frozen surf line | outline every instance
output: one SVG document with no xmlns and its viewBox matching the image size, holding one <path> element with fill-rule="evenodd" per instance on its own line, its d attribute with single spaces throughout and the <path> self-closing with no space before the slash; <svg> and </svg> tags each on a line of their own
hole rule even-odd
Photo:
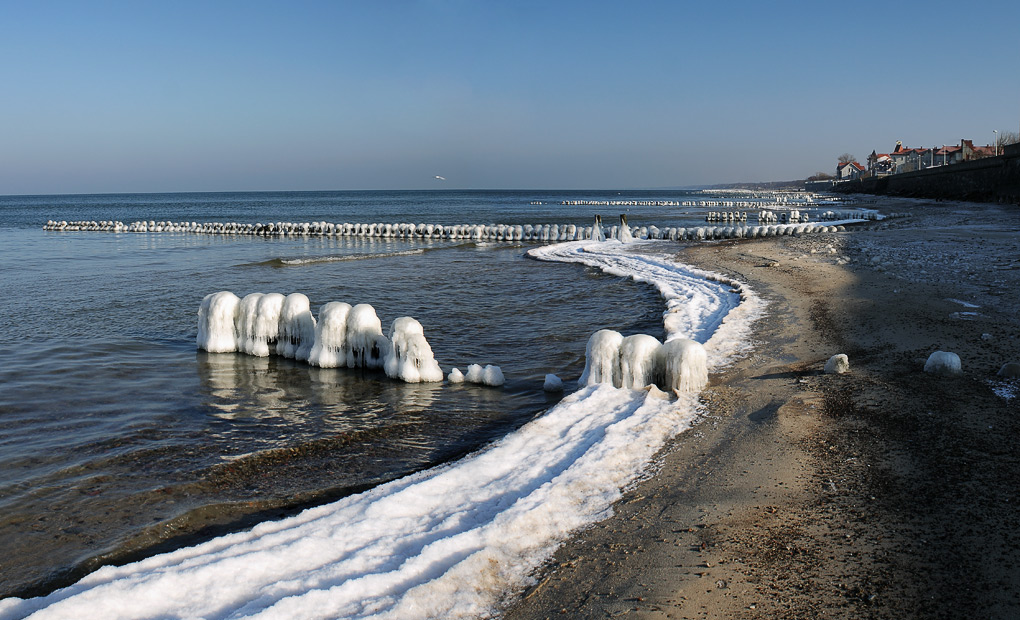
<svg viewBox="0 0 1020 620">
<path fill-rule="evenodd" d="M 688 392 L 675 401 L 654 397 L 652 392 L 597 385 L 583 388 L 514 433 L 468 457 L 284 519 L 121 567 L 106 567 L 44 598 L 0 600 L 0 620 L 85 617 L 120 618 L 472 618 L 494 616 L 503 596 L 528 584 L 531 574 L 571 532 L 608 516 L 622 489 L 635 480 L 668 439 L 689 427 L 695 417 L 696 395 Z M 760 307 L 753 293 L 716 280 L 686 279 L 692 270 L 672 262 L 672 267 L 687 275 L 669 280 L 669 260 L 632 254 L 635 244 L 609 243 L 569 244 L 559 259 L 580 262 L 597 257 L 597 267 L 650 282 L 676 298 L 687 297 L 707 306 L 694 316 L 711 317 L 717 328 L 710 335 L 693 322 L 686 326 L 704 337 L 710 365 L 724 362 L 733 341 L 748 339 L 751 321 Z M 713 289 L 706 294 L 678 290 L 686 285 Z"/>
</svg>

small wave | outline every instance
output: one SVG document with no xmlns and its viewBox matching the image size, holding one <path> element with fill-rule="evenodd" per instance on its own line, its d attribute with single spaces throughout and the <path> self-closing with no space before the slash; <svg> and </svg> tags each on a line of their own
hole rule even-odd
<svg viewBox="0 0 1020 620">
<path fill-rule="evenodd" d="M 342 262 L 382 258 L 388 258 L 424 254 L 427 249 L 412 249 L 401 251 L 378 253 L 365 253 L 311 257 L 295 258 L 274 258 L 249 264 L 249 266 L 265 266 L 277 268 L 300 266 L 338 262 Z"/>
</svg>

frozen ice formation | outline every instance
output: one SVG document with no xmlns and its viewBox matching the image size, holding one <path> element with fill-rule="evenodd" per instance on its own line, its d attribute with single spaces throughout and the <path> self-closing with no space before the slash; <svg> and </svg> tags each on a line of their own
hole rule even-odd
<svg viewBox="0 0 1020 620">
<path fill-rule="evenodd" d="M 848 372 L 850 369 L 848 358 L 846 354 L 838 354 L 832 356 L 826 363 L 823 370 L 824 374 L 842 374 Z"/>
<path fill-rule="evenodd" d="M 552 393 L 555 392 L 562 392 L 564 388 L 562 380 L 556 374 L 546 374 L 543 386 L 544 391 Z"/>
<path fill-rule="evenodd" d="M 959 357 L 956 353 L 940 351 L 935 351 L 930 355 L 925 364 L 924 368 L 924 372 L 939 375 L 957 375 L 962 374 L 961 361 Z"/>
<path fill-rule="evenodd" d="M 620 387 L 620 352 L 623 336 L 618 332 L 612 330 L 604 329 L 596 332 L 590 337 L 586 347 L 586 364 L 578 385 L 589 386 L 604 383 Z"/>
<path fill-rule="evenodd" d="M 234 334 L 234 323 L 241 300 L 231 292 L 224 291 L 207 295 L 203 300 L 198 313 L 199 319 L 198 323 L 197 346 L 211 352 L 232 352 L 236 350 L 236 340 Z"/>
<path fill-rule="evenodd" d="M 633 237 L 629 226 L 625 214 L 620 214 L 620 226 L 617 231 L 615 238 L 621 242 L 626 243 L 632 241 Z"/>
<path fill-rule="evenodd" d="M 435 360 L 430 346 L 425 338 L 422 325 L 411 317 L 400 317 L 393 322 L 389 335 L 390 345 L 384 361 L 384 370 L 388 377 L 399 378 L 408 383 L 429 382 L 439 382 L 443 380 L 443 371 Z"/>
<path fill-rule="evenodd" d="M 468 371 L 464 378 L 467 382 L 497 387 L 501 386 L 505 383 L 505 379 L 500 367 L 492 365 L 487 365 L 483 368 L 480 364 L 472 364 L 468 366 Z"/>
<path fill-rule="evenodd" d="M 641 389 L 651 385 L 661 384 L 663 388 L 677 393 L 700 391 L 707 383 L 707 353 L 700 343 L 685 338 L 676 338 L 663 344 L 653 337 L 641 334 L 625 337 L 613 330 L 599 330 L 590 337 L 586 350 L 586 365 L 579 382 L 582 387 L 603 383 L 630 389 Z"/>
<path fill-rule="evenodd" d="M 315 326 L 315 336 L 308 360 L 310 364 L 324 368 L 346 367 L 346 353 L 345 348 L 346 340 L 347 318 L 352 306 L 343 302 L 329 302 L 321 307 L 319 311 L 319 318 Z"/>
<path fill-rule="evenodd" d="M 314 342 L 315 334 L 315 320 L 311 313 L 309 299 L 303 293 L 292 293 L 286 297 L 281 309 L 276 353 L 284 357 L 308 362 L 310 352 Z"/>
<path fill-rule="evenodd" d="M 659 382 L 662 371 L 662 344 L 654 337 L 643 334 L 637 334 L 623 338 L 620 348 L 620 379 L 621 387 L 632 389 L 639 389 Z"/>
<path fill-rule="evenodd" d="M 678 393 L 683 392 L 696 392 L 704 388 L 708 381 L 707 362 L 707 354 L 704 346 L 695 341 L 682 338 L 667 341 L 663 346 L 662 353 L 664 364 L 664 380 L 668 389 Z"/>
<path fill-rule="evenodd" d="M 259 357 L 268 357 L 271 352 L 275 352 L 279 334 L 279 322 L 285 297 L 278 293 L 269 293 L 259 297 L 255 310 L 253 339 L 250 354 Z"/>
<path fill-rule="evenodd" d="M 388 376 L 411 383 L 443 381 L 443 373 L 435 359 L 420 322 L 410 317 L 401 317 L 393 322 L 389 339 L 383 334 L 380 321 L 372 305 L 362 304 L 352 307 L 344 302 L 328 302 L 320 308 L 318 321 L 313 317 L 308 297 L 300 293 L 292 293 L 286 297 L 277 293 L 252 293 L 241 299 L 229 291 L 224 291 L 207 295 L 200 306 L 197 342 L 198 347 L 210 352 L 240 352 L 262 357 L 274 354 L 306 362 L 317 367 L 383 368 Z M 483 382 L 500 386 L 504 380 L 498 368 L 489 366 L 483 372 Z"/>
<path fill-rule="evenodd" d="M 87 231 L 94 232 L 204 234 L 273 237 L 329 237 L 402 239 L 407 240 L 466 240 L 496 242 L 557 242 L 590 240 L 606 241 L 600 214 L 595 216 L 594 226 L 579 226 L 575 224 L 518 224 L 456 225 L 397 223 L 276 222 L 270 223 L 139 221 L 127 225 L 122 222 L 66 221 L 48 221 L 43 228 L 48 231 Z M 764 211 L 759 214 L 757 226 L 749 226 L 745 218 L 726 213 L 710 213 L 706 220 L 731 225 L 688 227 L 664 226 L 645 226 L 635 229 L 627 225 L 625 215 L 621 215 L 621 225 L 610 227 L 609 238 L 625 242 L 636 236 L 643 239 L 680 240 L 703 240 L 764 237 L 797 234 L 845 231 L 843 226 L 806 223 L 806 216 L 797 212 L 776 214 L 770 211 Z M 829 223 L 850 222 L 876 218 L 874 214 L 864 212 L 837 214 L 831 212 L 822 219 L 831 219 L 845 214 L 845 219 L 836 219 Z"/>
<path fill-rule="evenodd" d="M 352 308 L 347 318 L 345 348 L 347 367 L 354 368 L 382 368 L 384 352 L 388 349 L 389 344 L 382 332 L 381 323 L 372 306 L 368 304 L 358 304 Z"/>
<path fill-rule="evenodd" d="M 465 375 L 457 368 L 453 368 L 446 379 L 452 384 L 465 383 L 466 379 Z"/>
</svg>

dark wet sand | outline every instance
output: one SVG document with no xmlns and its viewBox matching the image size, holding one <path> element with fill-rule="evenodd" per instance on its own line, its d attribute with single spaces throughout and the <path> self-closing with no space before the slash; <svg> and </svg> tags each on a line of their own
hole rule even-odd
<svg viewBox="0 0 1020 620">
<path fill-rule="evenodd" d="M 1020 401 L 995 394 L 996 372 L 1005 362 L 1020 361 L 1020 207 L 898 200 L 876 203 L 880 211 L 911 214 L 854 228 L 854 232 L 696 245 L 679 259 L 744 280 L 771 304 L 757 328 L 755 351 L 713 379 L 703 397 L 709 414 L 691 431 L 676 439 L 660 458 L 657 474 L 625 493 L 611 518 L 569 540 L 538 575 L 536 585 L 516 597 L 504 615 L 508 618 L 1020 618 Z M 929 354 L 939 349 L 960 354 L 963 375 L 941 378 L 921 371 Z M 850 374 L 822 375 L 824 361 L 837 352 L 850 356 Z"/>
</svg>

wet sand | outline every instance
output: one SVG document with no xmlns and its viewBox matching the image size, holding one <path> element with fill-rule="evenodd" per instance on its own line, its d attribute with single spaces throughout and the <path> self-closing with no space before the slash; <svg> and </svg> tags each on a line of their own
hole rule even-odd
<svg viewBox="0 0 1020 620">
<path fill-rule="evenodd" d="M 754 351 L 714 378 L 702 397 L 707 411 L 697 427 L 674 440 L 657 461 L 654 474 L 628 491 L 616 506 L 614 516 L 575 536 L 536 576 L 536 584 L 509 603 L 505 618 L 907 618 L 1020 617 L 1020 404 L 1018 384 L 995 377 L 1003 363 L 1020 361 L 1020 207 L 882 199 L 874 205 L 882 212 L 910 214 L 854 227 L 852 232 L 702 244 L 684 251 L 678 259 L 744 280 L 770 303 L 768 313 L 757 326 Z M 926 358 L 936 349 L 958 353 L 964 374 L 948 378 L 922 372 Z M 849 355 L 851 371 L 841 375 L 822 374 L 825 361 L 837 352 Z"/>
</svg>

